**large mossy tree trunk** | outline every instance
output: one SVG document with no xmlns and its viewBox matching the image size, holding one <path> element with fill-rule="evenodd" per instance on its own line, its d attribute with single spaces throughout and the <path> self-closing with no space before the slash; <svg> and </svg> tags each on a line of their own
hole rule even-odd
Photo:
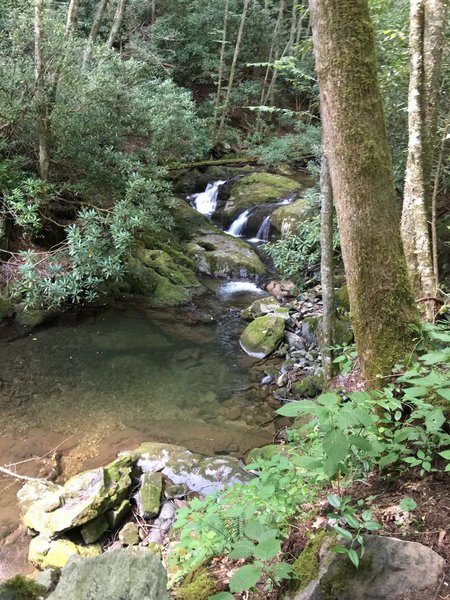
<svg viewBox="0 0 450 600">
<path fill-rule="evenodd" d="M 416 312 L 408 278 L 406 264 L 401 241 L 382 102 L 377 79 L 374 39 L 367 0 L 310 0 L 315 59 L 320 91 L 321 113 L 326 155 L 328 159 L 350 301 L 351 316 L 363 377 L 374 385 L 378 376 L 387 374 L 396 362 L 412 349 L 412 334 L 410 326 L 416 319 Z"/>
</svg>

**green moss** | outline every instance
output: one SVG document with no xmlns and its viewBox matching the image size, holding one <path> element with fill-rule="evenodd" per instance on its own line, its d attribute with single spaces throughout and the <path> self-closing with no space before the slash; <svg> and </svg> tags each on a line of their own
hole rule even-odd
<svg viewBox="0 0 450 600">
<path fill-rule="evenodd" d="M 215 592 L 216 588 L 214 582 L 206 569 L 202 568 L 193 571 L 187 575 L 182 584 L 176 591 L 176 596 L 177 600 L 207 600 L 209 596 Z"/>
<path fill-rule="evenodd" d="M 319 553 L 324 541 L 328 534 L 324 529 L 315 534 L 311 535 L 311 539 L 292 565 L 295 576 L 295 592 L 306 588 L 308 584 L 319 576 L 320 564 L 320 560 Z"/>
<path fill-rule="evenodd" d="M 47 596 L 45 588 L 31 580 L 20 575 L 15 576 L 15 577 L 0 585 L 0 597 L 3 598 L 3 594 L 6 599 L 17 600 L 38 600 L 43 597 Z"/>
<path fill-rule="evenodd" d="M 6 298 L 0 297 L 0 320 L 5 319 L 3 318 L 11 317 L 14 313 L 14 307 L 10 300 Z"/>
<path fill-rule="evenodd" d="M 329 570 L 321 579 L 320 584 L 321 600 L 339 600 L 348 590 L 348 582 L 356 578 L 361 581 L 372 578 L 374 575 L 372 567 L 373 564 L 372 557 L 365 555 L 360 562 L 358 570 L 353 564 L 346 555 L 337 555 L 334 559 L 334 561 Z"/>
</svg>

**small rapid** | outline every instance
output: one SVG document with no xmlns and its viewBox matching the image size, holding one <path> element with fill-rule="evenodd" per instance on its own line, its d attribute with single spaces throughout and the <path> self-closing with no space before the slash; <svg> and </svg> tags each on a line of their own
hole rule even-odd
<svg viewBox="0 0 450 600">
<path fill-rule="evenodd" d="M 217 207 L 217 200 L 220 188 L 226 181 L 219 180 L 207 184 L 205 191 L 197 194 L 193 194 L 188 197 L 188 199 L 195 208 L 202 214 L 211 218 Z"/>
</svg>

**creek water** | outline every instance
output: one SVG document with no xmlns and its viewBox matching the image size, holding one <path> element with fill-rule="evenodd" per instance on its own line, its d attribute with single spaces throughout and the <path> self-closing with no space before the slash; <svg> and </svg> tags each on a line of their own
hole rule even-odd
<svg viewBox="0 0 450 600">
<path fill-rule="evenodd" d="M 150 309 L 137 305 L 125 305 L 63 314 L 57 320 L 26 333 L 16 325 L 3 326 L 0 332 L 0 360 L 2 367 L 0 386 L 0 465 L 16 463 L 18 472 L 38 477 L 44 461 L 37 459 L 57 448 L 62 454 L 63 477 L 69 477 L 82 469 L 101 465 L 114 458 L 117 451 L 133 447 L 144 441 L 158 441 L 179 444 L 204 454 L 229 453 L 239 456 L 251 447 L 270 442 L 273 433 L 256 425 L 254 417 L 261 413 L 262 399 L 257 397 L 261 373 L 250 371 L 254 362 L 243 354 L 237 341 L 243 326 L 238 311 L 263 293 L 254 284 L 247 282 L 214 282 L 207 282 L 212 291 L 200 301 L 204 307 L 167 310 Z M 19 517 L 15 497 L 19 483 L 0 477 L 0 577 L 7 566 L 1 543 L 18 525 Z"/>
</svg>

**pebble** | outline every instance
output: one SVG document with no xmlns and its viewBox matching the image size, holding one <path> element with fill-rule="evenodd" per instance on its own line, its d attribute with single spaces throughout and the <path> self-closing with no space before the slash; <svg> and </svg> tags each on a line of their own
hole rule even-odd
<svg viewBox="0 0 450 600">
<path fill-rule="evenodd" d="M 273 382 L 273 377 L 270 375 L 266 375 L 261 381 L 261 385 L 267 385 Z"/>
</svg>

